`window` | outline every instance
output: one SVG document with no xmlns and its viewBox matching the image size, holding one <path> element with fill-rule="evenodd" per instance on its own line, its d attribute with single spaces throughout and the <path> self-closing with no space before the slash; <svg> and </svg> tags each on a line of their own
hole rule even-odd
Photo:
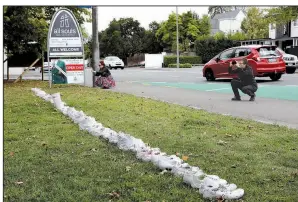
<svg viewBox="0 0 298 202">
<path fill-rule="evenodd" d="M 106 57 L 105 60 L 110 61 L 116 61 L 120 59 L 117 57 L 109 56 L 111 57 Z"/>
<path fill-rule="evenodd" d="M 112 61 L 116 61 L 120 59 L 117 57 L 111 57 L 110 60 Z"/>
<path fill-rule="evenodd" d="M 234 56 L 233 52 L 234 54 L 234 49 L 230 49 L 224 52 L 220 55 L 220 59 L 223 60 L 229 59 L 234 57 Z"/>
<path fill-rule="evenodd" d="M 240 57 L 246 56 L 250 54 L 251 53 L 250 49 L 244 48 L 239 49 L 241 48 L 237 49 L 236 48 L 235 54 L 235 58 Z"/>
<path fill-rule="evenodd" d="M 266 47 L 262 47 L 256 50 L 258 51 L 260 56 L 262 57 L 273 56 L 279 56 L 281 55 L 277 50 L 275 46 L 270 46 Z"/>
<path fill-rule="evenodd" d="M 293 22 L 293 26 L 298 27 L 298 19 L 294 21 Z"/>
</svg>

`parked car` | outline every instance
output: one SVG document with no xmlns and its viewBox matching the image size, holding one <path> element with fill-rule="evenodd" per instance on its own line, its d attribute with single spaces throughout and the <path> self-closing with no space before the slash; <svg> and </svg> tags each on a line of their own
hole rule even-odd
<svg viewBox="0 0 298 202">
<path fill-rule="evenodd" d="M 44 62 L 43 71 L 44 72 L 48 72 L 49 70 L 49 65 L 52 65 L 50 63 L 46 62 Z M 40 68 L 40 74 L 42 72 L 42 68 Z"/>
<path fill-rule="evenodd" d="M 117 69 L 119 66 L 119 68 L 124 69 L 124 62 L 119 58 L 115 56 L 109 56 L 105 58 L 104 61 L 104 65 L 110 69 L 114 69 L 112 68 Z"/>
<path fill-rule="evenodd" d="M 145 66 L 145 61 L 141 61 L 141 63 L 140 61 L 138 65 L 141 66 Z"/>
<path fill-rule="evenodd" d="M 206 77 L 207 81 L 213 81 L 217 78 L 236 78 L 237 76 L 228 73 L 228 69 L 230 62 L 234 60 L 239 61 L 243 58 L 247 58 L 249 66 L 251 66 L 255 77 L 270 77 L 274 81 L 279 80 L 286 71 L 286 66 L 282 56 L 276 48 L 276 46 L 264 45 L 250 45 L 246 46 L 242 46 L 230 48 L 223 51 L 214 57 L 207 63 L 204 65 L 203 72 L 203 76 Z"/>
<path fill-rule="evenodd" d="M 284 51 L 279 48 L 277 48 L 277 51 L 282 55 L 284 62 L 285 60 L 286 66 L 286 71 L 288 74 L 292 74 L 295 73 L 296 70 L 298 66 L 298 60 L 297 56 L 285 53 Z"/>
<path fill-rule="evenodd" d="M 34 71 L 38 68 L 40 67 L 31 67 L 30 66 L 29 71 Z"/>
</svg>

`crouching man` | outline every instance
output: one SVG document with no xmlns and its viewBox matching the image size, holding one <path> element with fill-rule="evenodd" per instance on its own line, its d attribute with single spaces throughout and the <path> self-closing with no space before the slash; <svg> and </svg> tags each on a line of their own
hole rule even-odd
<svg viewBox="0 0 298 202">
<path fill-rule="evenodd" d="M 248 95 L 250 96 L 250 100 L 248 101 L 254 101 L 256 96 L 255 93 L 257 91 L 258 87 L 257 83 L 254 77 L 252 67 L 248 66 L 248 62 L 246 58 L 244 58 L 238 63 L 238 65 L 236 61 L 231 62 L 229 68 L 229 73 L 232 74 L 237 74 L 238 78 L 239 79 L 233 79 L 231 82 L 232 89 L 234 93 L 234 98 L 231 99 L 234 101 L 240 101 L 241 99 L 238 89 L 240 89 L 243 93 Z"/>
</svg>

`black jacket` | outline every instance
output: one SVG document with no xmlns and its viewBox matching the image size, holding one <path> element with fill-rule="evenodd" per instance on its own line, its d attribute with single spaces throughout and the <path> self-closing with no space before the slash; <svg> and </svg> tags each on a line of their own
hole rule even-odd
<svg viewBox="0 0 298 202">
<path fill-rule="evenodd" d="M 95 73 L 95 76 L 98 76 L 107 77 L 111 75 L 110 70 L 109 72 L 108 68 L 104 67 L 103 68 L 99 70 L 99 71 Z"/>
<path fill-rule="evenodd" d="M 257 89 L 257 83 L 254 77 L 252 68 L 251 67 L 247 65 L 245 68 L 240 68 L 232 69 L 231 65 L 228 70 L 230 74 L 237 74 L 238 78 L 240 79 L 244 86 L 251 85 L 255 86 Z"/>
</svg>

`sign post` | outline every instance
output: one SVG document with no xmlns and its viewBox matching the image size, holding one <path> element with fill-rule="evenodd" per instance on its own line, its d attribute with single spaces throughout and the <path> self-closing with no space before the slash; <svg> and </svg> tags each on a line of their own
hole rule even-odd
<svg viewBox="0 0 298 202">
<path fill-rule="evenodd" d="M 49 82 L 50 88 L 53 82 L 55 85 L 55 79 L 59 81 L 59 77 L 66 77 L 66 83 L 85 84 L 84 47 L 83 43 L 82 34 L 79 28 L 79 25 L 75 17 L 72 12 L 68 9 L 62 8 L 57 11 L 53 16 L 50 24 L 47 41 L 47 52 L 49 68 Z M 65 72 L 60 68 L 61 64 L 67 68 Z"/>
</svg>

